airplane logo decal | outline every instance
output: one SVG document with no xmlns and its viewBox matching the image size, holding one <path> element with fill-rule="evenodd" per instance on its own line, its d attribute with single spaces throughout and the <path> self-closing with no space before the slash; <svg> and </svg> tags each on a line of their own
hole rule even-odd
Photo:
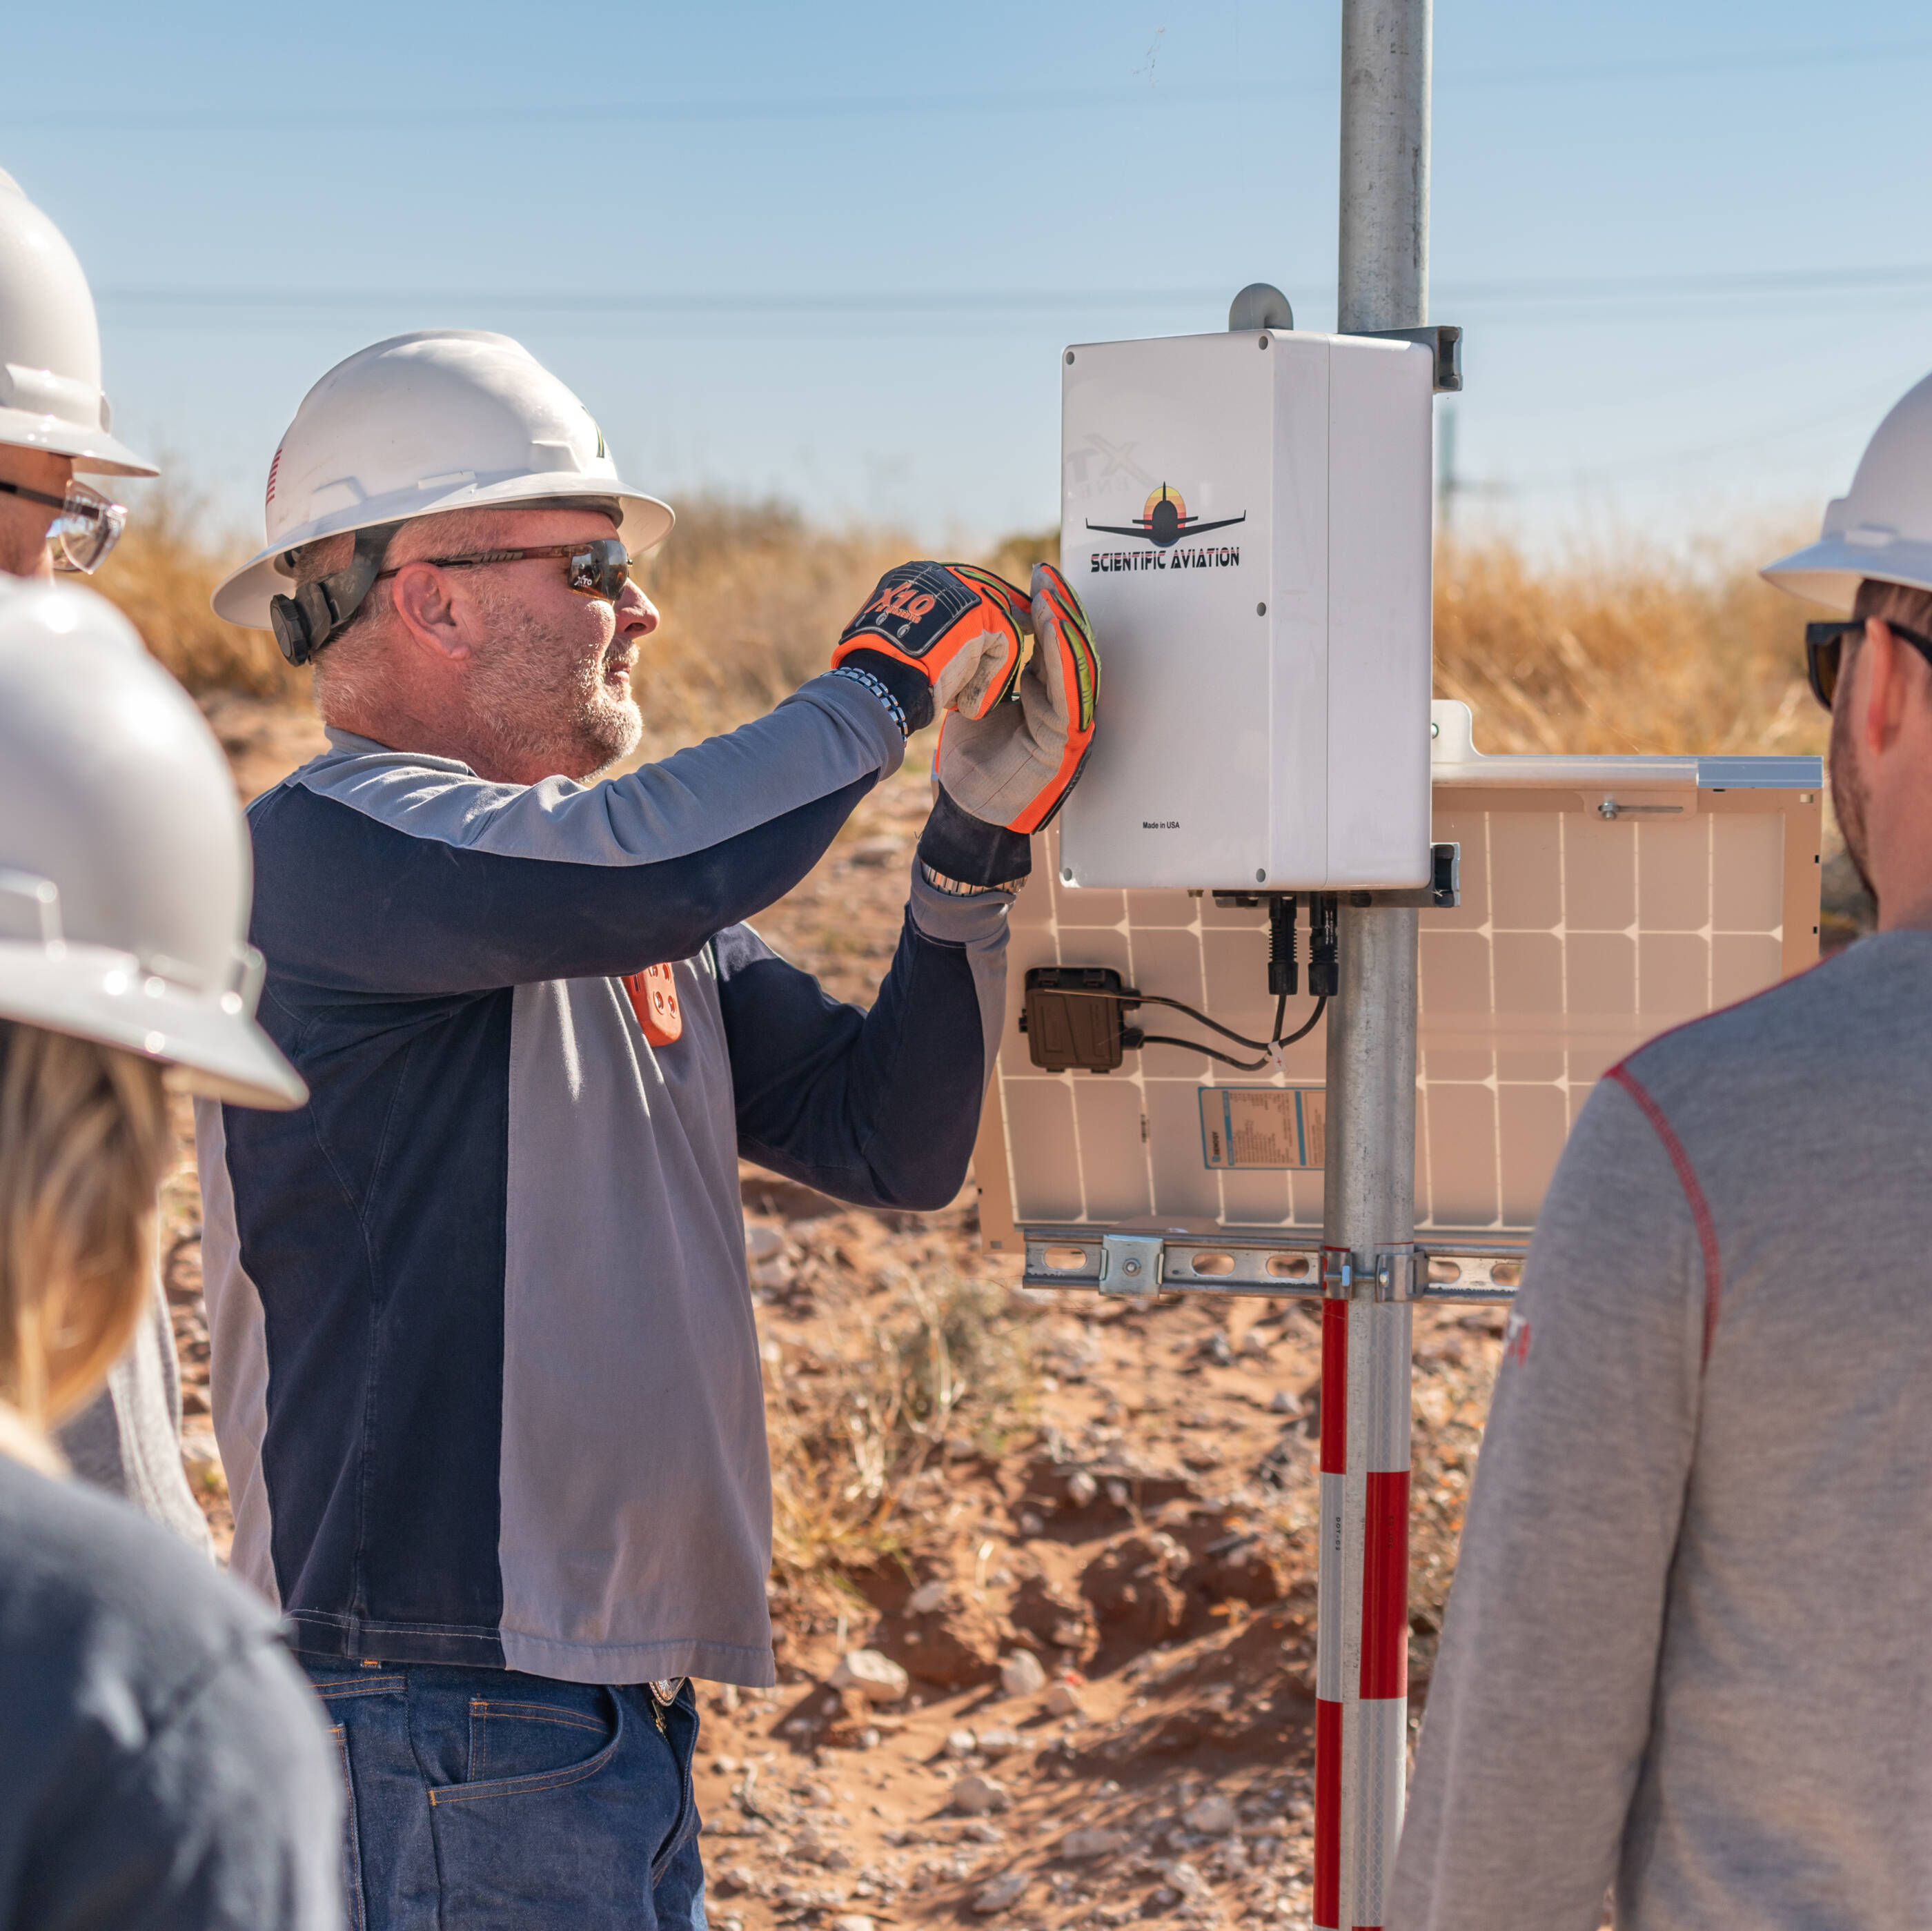
<svg viewBox="0 0 1932 1931">
<path fill-rule="evenodd" d="M 1141 538 L 1164 550 L 1182 539 L 1245 522 L 1245 514 L 1212 521 L 1190 516 L 1180 495 L 1164 482 L 1148 498 L 1141 516 L 1128 526 L 1103 526 L 1087 521 L 1086 529 L 1096 532 Z"/>
</svg>

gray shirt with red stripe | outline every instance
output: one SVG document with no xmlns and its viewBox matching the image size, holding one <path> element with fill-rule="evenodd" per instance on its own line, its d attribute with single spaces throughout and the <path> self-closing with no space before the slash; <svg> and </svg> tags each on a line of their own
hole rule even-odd
<svg viewBox="0 0 1932 1931">
<path fill-rule="evenodd" d="M 1613 1883 L 1620 1927 L 1906 1926 L 1932 1914 L 1932 933 L 1874 936 L 1816 970 L 1645 1046 L 1598 1085 L 1579 1118 L 1545 1204 L 1510 1330 L 1426 1717 L 1388 1923 L 1405 1931 L 1592 1931 Z"/>
</svg>

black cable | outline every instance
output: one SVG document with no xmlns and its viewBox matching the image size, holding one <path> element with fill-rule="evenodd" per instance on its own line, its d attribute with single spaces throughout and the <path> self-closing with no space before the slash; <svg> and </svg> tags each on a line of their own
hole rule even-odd
<svg viewBox="0 0 1932 1931">
<path fill-rule="evenodd" d="M 1160 995 L 1150 995 L 1124 988 L 1117 991 L 1082 988 L 1055 987 L 1051 990 L 1059 997 L 1084 997 L 1118 1000 L 1124 1006 L 1152 1003 L 1179 1011 L 1229 1040 L 1254 1050 L 1265 1051 L 1271 1042 L 1267 1040 L 1256 1040 L 1236 1032 L 1185 1003 Z M 1275 1030 L 1278 1033 L 1282 1015 L 1278 1009 Z"/>
<path fill-rule="evenodd" d="M 1310 1033 L 1322 1018 L 1328 1000 L 1328 994 L 1318 995 L 1314 1009 L 1307 1021 L 1293 1034 L 1284 1038 L 1278 1037 L 1274 1044 L 1283 1048 L 1297 1042 Z M 1280 1022 L 1278 1018 L 1276 1029 L 1278 1035 Z"/>
<path fill-rule="evenodd" d="M 1154 1044 L 1168 1044 L 1204 1055 L 1238 1070 L 1259 1071 L 1270 1063 L 1268 1057 L 1250 1062 L 1238 1060 L 1199 1042 L 1168 1036 L 1137 1033 L 1137 1029 L 1126 1029 L 1123 1036 L 1123 1044 L 1137 1048 Z"/>
</svg>

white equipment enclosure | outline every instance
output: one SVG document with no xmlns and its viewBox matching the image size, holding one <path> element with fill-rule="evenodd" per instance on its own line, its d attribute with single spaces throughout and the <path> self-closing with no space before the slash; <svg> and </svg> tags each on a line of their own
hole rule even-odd
<svg viewBox="0 0 1932 1931">
<path fill-rule="evenodd" d="M 1420 887 L 1428 877 L 1432 405 L 1436 357 L 1420 342 L 1264 329 L 1074 346 L 1063 357 L 1063 568 L 1091 616 L 1102 653 L 1105 719 L 1088 769 L 1066 805 L 1058 861 L 1080 888 L 1155 886 L 1291 889 Z"/>
<path fill-rule="evenodd" d="M 1646 1037 L 1763 988 L 1816 958 L 1821 769 L 1816 757 L 1485 756 L 1474 751 L 1466 705 L 1433 705 L 1433 838 L 1460 846 L 1460 904 L 1422 910 L 1414 1180 L 1418 1240 L 1431 1263 L 1416 1298 L 1507 1300 L 1508 1261 L 1520 1255 L 1567 1135 L 1594 1081 Z M 1013 910 L 1006 1029 L 978 1150 L 982 1225 L 989 1247 L 1026 1253 L 1028 1283 L 1145 1294 L 1162 1285 L 1197 1292 L 1317 1294 L 1323 1215 L 1325 1021 L 1263 1072 L 1236 1072 L 1178 1045 L 1130 1049 L 1113 1072 L 1042 1069 L 1018 1029 L 1031 967 L 1111 967 L 1126 990 L 1180 1001 L 1256 1039 L 1269 1036 L 1268 927 L 1264 908 L 1220 905 L 1210 890 L 1083 889 L 1065 883 L 1051 829 L 1036 847 L 1034 883 Z M 1237 1052 L 1188 1017 L 1160 1028 Z M 1306 993 L 1288 1001 L 1288 1031 L 1312 1010 Z M 1110 1249 L 1139 1261 L 1130 1275 L 1107 1266 Z"/>
</svg>

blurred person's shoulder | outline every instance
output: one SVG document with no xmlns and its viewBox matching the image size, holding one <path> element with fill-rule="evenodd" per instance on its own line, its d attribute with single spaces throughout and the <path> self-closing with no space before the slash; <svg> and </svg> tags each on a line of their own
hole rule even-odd
<svg viewBox="0 0 1932 1931">
<path fill-rule="evenodd" d="M 140 1895 L 147 1901 L 142 1923 L 168 1927 L 260 1926 L 266 1931 L 312 1931 L 338 1920 L 334 1867 L 338 1792 L 318 1707 L 282 1645 L 269 1607 L 215 1571 L 206 1558 L 122 1501 L 0 1455 L 0 1704 L 7 1747 L 0 1752 L 0 1923 L 110 1921 L 89 1915 L 104 1897 Z"/>
<path fill-rule="evenodd" d="M 1868 937 L 1822 962 L 1737 1003 L 1663 1033 L 1632 1051 L 1610 1076 L 1628 1086 L 1634 1081 L 1668 1108 L 1689 1102 L 1732 1112 L 1802 1090 L 1818 1102 L 1898 1084 L 1932 1085 L 1932 932 L 1899 931 Z"/>
</svg>

